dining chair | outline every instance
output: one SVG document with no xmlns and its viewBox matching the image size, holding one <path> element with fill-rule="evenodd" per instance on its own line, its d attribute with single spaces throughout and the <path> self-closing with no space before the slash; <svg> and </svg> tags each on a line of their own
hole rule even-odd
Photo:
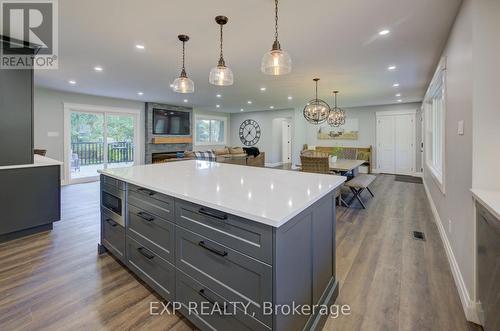
<svg viewBox="0 0 500 331">
<path fill-rule="evenodd" d="M 329 160 L 328 156 L 304 155 L 303 153 L 300 158 L 301 158 L 301 171 L 306 172 L 315 173 L 330 174 Z"/>
</svg>

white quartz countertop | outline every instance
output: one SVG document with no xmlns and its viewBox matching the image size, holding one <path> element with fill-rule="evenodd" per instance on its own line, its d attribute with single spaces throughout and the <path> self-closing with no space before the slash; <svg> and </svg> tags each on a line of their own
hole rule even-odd
<svg viewBox="0 0 500 331">
<path fill-rule="evenodd" d="M 0 166 L 0 170 L 12 169 L 23 168 L 34 167 L 47 166 L 58 165 L 62 165 L 63 163 L 59 161 L 43 156 L 36 154 L 34 156 L 34 163 L 28 164 L 16 165 Z"/>
<path fill-rule="evenodd" d="M 347 179 L 342 176 L 316 174 L 256 167 L 244 166 L 204 161 L 190 160 L 186 161 L 99 170 L 102 174 L 168 195 L 275 227 L 279 227 L 343 183 Z"/>
<path fill-rule="evenodd" d="M 477 189 L 470 189 L 475 199 L 478 201 L 490 212 L 500 221 L 500 191 L 493 190 Z"/>
</svg>

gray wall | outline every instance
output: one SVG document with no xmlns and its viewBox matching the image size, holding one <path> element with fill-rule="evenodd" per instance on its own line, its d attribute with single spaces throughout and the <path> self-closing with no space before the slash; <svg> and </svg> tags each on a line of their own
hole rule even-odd
<svg viewBox="0 0 500 331">
<path fill-rule="evenodd" d="M 305 141 L 303 118 L 299 118 L 299 110 L 293 109 L 286 109 L 284 110 L 275 110 L 237 113 L 231 114 L 230 119 L 230 140 L 232 146 L 243 146 L 239 138 L 239 128 L 242 122 L 247 119 L 252 119 L 259 123 L 261 130 L 261 137 L 256 146 L 262 151 L 266 153 L 266 163 L 271 164 L 280 162 L 282 157 L 281 152 L 281 141 L 278 141 L 277 134 L 273 132 L 273 119 L 290 119 L 292 132 L 292 160 L 296 165 L 299 161 L 299 154 Z M 279 138 L 281 140 L 281 134 Z"/>
<path fill-rule="evenodd" d="M 317 134 L 318 126 L 310 124 L 304 120 L 306 128 L 306 140 L 308 145 L 319 146 L 338 146 L 361 147 L 367 147 L 371 145 L 373 149 L 374 155 L 373 154 L 374 166 L 376 163 L 376 112 L 389 111 L 420 110 L 421 104 L 419 103 L 409 103 L 405 104 L 400 104 L 362 107 L 350 108 L 345 109 L 348 118 L 357 118 L 359 122 L 359 136 L 358 140 L 321 140 L 317 139 Z M 417 113 L 416 144 L 416 168 L 419 169 L 421 162 L 420 150 L 418 147 L 421 141 L 421 134 L 418 122 L 419 115 Z"/>
<path fill-rule="evenodd" d="M 474 224 L 472 196 L 469 190 L 472 184 L 472 116 L 473 110 L 472 97 L 473 77 L 472 66 L 472 5 L 473 1 L 465 0 L 455 22 L 443 54 L 447 59 L 447 79 L 445 143 L 445 194 L 437 186 L 426 167 L 424 171 L 424 180 L 438 213 L 458 266 L 466 287 L 472 298 L 474 294 Z M 457 125 L 459 120 L 464 120 L 465 135 L 461 136 L 457 134 Z"/>
</svg>

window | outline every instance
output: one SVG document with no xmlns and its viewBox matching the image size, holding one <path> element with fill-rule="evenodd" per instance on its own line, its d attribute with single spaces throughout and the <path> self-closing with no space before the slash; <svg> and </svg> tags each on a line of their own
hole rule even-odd
<svg viewBox="0 0 500 331">
<path fill-rule="evenodd" d="M 434 76 L 424 99 L 423 107 L 425 122 L 425 155 L 426 165 L 432 176 L 444 194 L 444 168 L 445 116 L 446 102 L 445 98 L 446 84 L 446 72 L 445 61 L 443 58 Z"/>
<path fill-rule="evenodd" d="M 212 117 L 198 116 L 195 120 L 195 143 L 198 145 L 226 145 L 226 140 L 227 118 L 221 117 Z"/>
</svg>

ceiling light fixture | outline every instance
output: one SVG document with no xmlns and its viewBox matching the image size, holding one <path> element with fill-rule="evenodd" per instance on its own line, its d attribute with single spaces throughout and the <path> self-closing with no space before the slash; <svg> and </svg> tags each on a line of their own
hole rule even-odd
<svg viewBox="0 0 500 331">
<path fill-rule="evenodd" d="M 217 98 L 221 98 L 222 97 L 221 94 L 217 94 L 216 96 Z"/>
<path fill-rule="evenodd" d="M 390 34 L 390 30 L 386 29 L 382 30 L 378 32 L 379 35 L 384 36 Z"/>
<path fill-rule="evenodd" d="M 193 80 L 189 79 L 186 73 L 185 66 L 185 43 L 189 40 L 189 36 L 185 35 L 178 35 L 178 39 L 182 42 L 182 68 L 181 73 L 179 77 L 175 79 L 171 86 L 174 92 L 179 93 L 193 93 L 195 89 Z"/>
<path fill-rule="evenodd" d="M 137 92 L 138 95 L 141 96 L 145 93 L 142 92 L 141 91 Z"/>
<path fill-rule="evenodd" d="M 293 99 L 292 96 L 288 96 L 288 100 L 292 100 Z"/>
<path fill-rule="evenodd" d="M 387 69 L 391 71 L 395 70 L 397 67 L 394 65 L 392 65 L 387 68 Z"/>
<path fill-rule="evenodd" d="M 398 97 L 401 97 L 401 93 L 398 93 L 394 96 Z"/>
<path fill-rule="evenodd" d="M 103 70 L 104 69 L 100 66 L 96 66 L 95 65 L 94 70 L 98 72 L 102 72 Z"/>
<path fill-rule="evenodd" d="M 344 125 L 346 121 L 346 114 L 344 110 L 337 106 L 337 96 L 339 92 L 340 91 L 333 91 L 334 95 L 334 107 L 329 114 L 328 117 L 327 121 L 330 126 L 337 127 Z"/>
<path fill-rule="evenodd" d="M 271 106 L 268 108 L 273 109 L 274 109 L 274 106 Z"/>
<path fill-rule="evenodd" d="M 402 99 L 398 99 L 397 102 L 400 103 L 402 102 Z"/>
<path fill-rule="evenodd" d="M 186 103 L 188 102 L 188 99 L 184 99 L 183 102 Z"/>
<path fill-rule="evenodd" d="M 394 82 L 393 87 L 398 87 L 401 85 L 399 83 L 395 83 Z"/>
<path fill-rule="evenodd" d="M 242 108 L 239 110 L 242 112 L 245 110 Z"/>
<path fill-rule="evenodd" d="M 266 74 L 271 75 L 282 75 L 290 73 L 292 68 L 292 61 L 290 55 L 286 51 L 282 50 L 280 44 L 278 40 L 278 0 L 275 0 L 275 39 L 272 48 L 269 52 L 265 53 L 262 58 L 261 65 L 261 71 Z"/>
<path fill-rule="evenodd" d="M 225 16 L 217 16 L 215 19 L 216 23 L 220 25 L 220 56 L 219 61 L 217 66 L 211 69 L 209 76 L 209 83 L 214 85 L 221 86 L 228 86 L 233 85 L 234 81 L 233 74 L 232 70 L 228 67 L 226 67 L 225 62 L 223 56 L 223 26 L 228 23 L 228 18 Z"/>
<path fill-rule="evenodd" d="M 135 47 L 140 50 L 144 50 L 145 48 L 145 46 L 140 44 L 136 44 Z"/>
<path fill-rule="evenodd" d="M 250 100 L 246 102 L 249 104 L 252 104 L 252 101 Z"/>
<path fill-rule="evenodd" d="M 261 87 L 260 90 L 261 91 L 263 92 L 266 91 L 266 87 Z"/>
<path fill-rule="evenodd" d="M 313 80 L 316 86 L 315 89 L 315 99 L 309 101 L 306 105 L 303 110 L 303 114 L 307 121 L 312 124 L 320 124 L 326 121 L 328 116 L 330 112 L 330 107 L 324 100 L 318 99 L 318 95 L 317 90 L 319 78 L 314 78 Z"/>
<path fill-rule="evenodd" d="M 69 80 L 68 83 L 72 85 L 76 85 L 76 81 L 72 80 Z"/>
<path fill-rule="evenodd" d="M 218 104 L 217 103 L 216 108 L 220 108 L 220 105 Z"/>
</svg>

